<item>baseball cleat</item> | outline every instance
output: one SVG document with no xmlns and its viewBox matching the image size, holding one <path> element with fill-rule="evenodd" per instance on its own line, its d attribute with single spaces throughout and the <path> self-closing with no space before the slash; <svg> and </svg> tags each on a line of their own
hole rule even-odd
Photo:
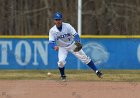
<svg viewBox="0 0 140 98">
<path fill-rule="evenodd" d="M 61 80 L 64 81 L 66 81 L 66 76 L 64 75 L 65 76 L 61 76 Z"/>
<path fill-rule="evenodd" d="M 103 74 L 99 71 L 97 71 L 96 75 L 100 78 L 102 78 Z"/>
</svg>

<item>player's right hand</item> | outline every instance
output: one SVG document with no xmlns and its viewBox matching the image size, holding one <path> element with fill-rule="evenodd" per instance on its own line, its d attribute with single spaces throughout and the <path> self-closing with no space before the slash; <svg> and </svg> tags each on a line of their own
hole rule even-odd
<svg viewBox="0 0 140 98">
<path fill-rule="evenodd" d="M 59 49 L 58 45 L 57 47 L 56 45 L 54 48 L 55 51 L 58 51 Z"/>
</svg>

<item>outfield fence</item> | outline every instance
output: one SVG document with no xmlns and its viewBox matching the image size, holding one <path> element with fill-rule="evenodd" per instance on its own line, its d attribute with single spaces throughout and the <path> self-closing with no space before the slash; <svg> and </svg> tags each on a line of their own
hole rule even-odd
<svg viewBox="0 0 140 98">
<path fill-rule="evenodd" d="M 1 49 L 0 56 L 0 69 L 57 69 L 57 60 L 58 60 L 57 56 L 57 52 L 52 49 L 53 48 L 48 47 L 48 36 L 1 36 L 0 39 L 0 51 Z M 88 56 L 92 59 L 97 66 L 98 67 L 104 69 L 140 69 L 140 39 L 136 36 L 108 36 L 81 36 L 81 41 L 83 44 L 83 49 Z M 66 68 L 71 69 L 88 69 L 88 67 L 80 61 L 70 53 L 69 52 L 67 59 L 66 58 L 67 61 Z"/>
</svg>

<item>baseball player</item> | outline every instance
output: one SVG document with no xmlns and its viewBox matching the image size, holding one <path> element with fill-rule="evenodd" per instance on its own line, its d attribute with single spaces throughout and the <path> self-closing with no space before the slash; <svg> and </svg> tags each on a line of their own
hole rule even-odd
<svg viewBox="0 0 140 98">
<path fill-rule="evenodd" d="M 61 75 L 61 79 L 64 81 L 66 80 L 65 69 L 66 59 L 68 52 L 70 52 L 74 55 L 84 63 L 88 65 L 91 69 L 93 69 L 98 77 L 102 77 L 103 74 L 97 69 L 93 62 L 84 52 L 81 48 L 82 48 L 82 45 L 80 43 L 80 38 L 78 34 L 74 28 L 68 23 L 63 22 L 62 19 L 63 18 L 61 13 L 60 12 L 56 12 L 53 17 L 54 21 L 54 25 L 55 24 L 49 31 L 49 46 L 51 46 L 54 50 L 58 51 L 58 59 L 59 59 L 57 63 L 58 63 L 58 67 Z"/>
</svg>

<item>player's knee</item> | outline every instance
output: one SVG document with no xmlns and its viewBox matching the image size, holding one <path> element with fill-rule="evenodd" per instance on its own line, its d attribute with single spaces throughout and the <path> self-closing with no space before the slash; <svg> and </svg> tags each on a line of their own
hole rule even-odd
<svg viewBox="0 0 140 98">
<path fill-rule="evenodd" d="M 62 66 L 63 68 L 66 63 L 66 61 L 58 61 L 58 67 L 62 68 Z"/>
<path fill-rule="evenodd" d="M 86 64 L 87 64 L 92 60 L 88 57 L 84 59 L 83 60 L 82 62 Z"/>
</svg>

